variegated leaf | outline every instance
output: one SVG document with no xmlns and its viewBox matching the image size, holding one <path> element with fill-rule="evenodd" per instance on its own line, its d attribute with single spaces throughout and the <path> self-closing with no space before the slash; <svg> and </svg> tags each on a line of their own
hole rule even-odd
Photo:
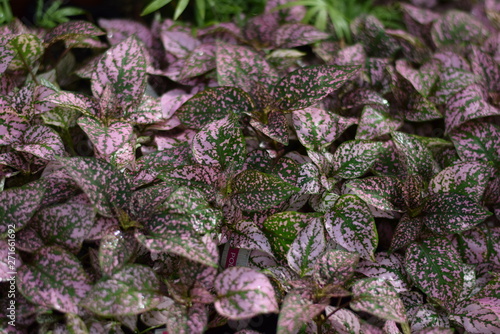
<svg viewBox="0 0 500 334">
<path fill-rule="evenodd" d="M 15 51 L 9 48 L 8 49 L 6 45 L 0 45 L 0 73 L 4 73 L 7 70 L 8 66 L 15 56 Z"/>
<path fill-rule="evenodd" d="M 222 42 L 218 42 L 216 55 L 217 69 L 217 79 L 220 86 L 232 86 L 241 88 L 249 92 L 253 81 L 263 84 L 269 89 L 278 81 L 278 74 L 265 59 L 257 52 L 247 47 L 228 44 Z"/>
<path fill-rule="evenodd" d="M 68 173 L 88 197 L 99 214 L 107 217 L 111 217 L 115 215 L 114 207 L 123 208 L 128 206 L 130 199 L 130 190 L 129 185 L 122 173 L 117 170 L 110 164 L 94 158 L 75 157 L 73 158 L 61 158 L 59 159 Z"/>
<path fill-rule="evenodd" d="M 497 267 L 500 263 L 500 230 L 497 228 L 491 228 L 481 224 L 480 226 L 457 235 L 458 249 L 466 263 L 476 264 L 485 263 L 492 263 Z"/>
<path fill-rule="evenodd" d="M 15 150 L 32 154 L 40 158 L 47 160 L 54 160 L 58 156 L 64 156 L 65 154 L 64 145 L 59 135 L 53 130 L 50 127 L 41 125 L 31 127 L 26 130 L 21 142 L 13 145 L 12 146 Z"/>
<path fill-rule="evenodd" d="M 9 40 L 6 46 L 15 53 L 14 59 L 10 61 L 9 69 L 13 70 L 17 70 L 22 69 L 31 71 L 32 66 L 34 66 L 39 58 L 44 54 L 44 48 L 42 42 L 36 35 L 30 34 L 20 34 Z"/>
<path fill-rule="evenodd" d="M 488 161 L 492 161 L 499 165 L 500 159 L 500 127 L 494 124 L 490 123 L 469 122 L 453 130 L 450 134 L 451 139 L 454 144 L 458 154 L 462 160 Z"/>
<path fill-rule="evenodd" d="M 367 171 L 373 164 L 378 157 L 378 153 L 382 150 L 382 143 L 356 140 L 344 142 L 337 148 L 333 156 L 333 170 L 336 175 L 346 179 L 352 179 L 360 177 L 367 172 Z"/>
<path fill-rule="evenodd" d="M 326 33 L 319 30 L 313 26 L 299 23 L 289 23 L 280 26 L 274 33 L 274 39 L 273 43 L 276 48 L 293 48 L 299 46 L 311 44 L 318 41 L 326 39 L 331 36 Z"/>
<path fill-rule="evenodd" d="M 397 115 L 390 113 L 387 106 L 377 105 L 366 105 L 363 109 L 359 122 L 355 138 L 357 140 L 361 139 L 370 140 L 389 133 L 398 129 L 403 125 L 403 120 Z"/>
<path fill-rule="evenodd" d="M 450 10 L 434 23 L 431 33 L 433 42 L 439 47 L 448 45 L 463 44 L 461 45 L 474 44 L 480 44 L 488 37 L 489 33 L 488 29 L 480 21 L 470 14 L 456 10 Z"/>
<path fill-rule="evenodd" d="M 230 187 L 231 199 L 236 206 L 245 211 L 257 211 L 267 209 L 282 202 L 287 199 L 293 194 L 299 191 L 300 189 L 281 179 L 272 175 L 259 172 L 255 170 L 247 170 L 237 175 L 231 182 Z"/>
<path fill-rule="evenodd" d="M 309 214 L 291 211 L 287 211 L 283 212 L 280 212 L 270 216 L 263 222 L 263 231 L 270 243 L 273 253 L 280 260 L 285 261 L 286 257 L 291 245 L 296 238 L 300 230 L 306 226 L 313 216 Z"/>
<path fill-rule="evenodd" d="M 204 126 L 194 137 L 192 143 L 193 157 L 198 163 L 208 165 L 215 164 L 219 164 L 223 170 L 230 168 L 234 168 L 239 167 L 245 158 L 246 150 L 246 145 L 238 122 L 235 116 L 229 115 L 221 119 L 210 123 Z"/>
<path fill-rule="evenodd" d="M 267 136 L 276 141 L 284 145 L 288 145 L 289 136 L 288 135 L 288 123 L 287 119 L 285 115 L 281 110 L 275 110 L 270 112 L 267 116 L 267 123 L 265 124 L 253 118 L 250 121 L 250 125 Z"/>
<path fill-rule="evenodd" d="M 415 310 L 409 315 L 412 330 L 418 331 L 418 333 L 423 332 L 427 329 L 428 330 L 434 326 L 437 327 L 450 327 L 449 319 L 446 313 L 431 304 L 426 304 L 417 306 Z"/>
<path fill-rule="evenodd" d="M 405 247 L 412 242 L 415 241 L 420 233 L 423 226 L 423 217 L 412 217 L 405 213 L 401 218 L 394 232 L 390 247 L 391 250 L 396 250 Z"/>
<path fill-rule="evenodd" d="M 54 309 L 60 312 L 78 314 L 80 313 L 79 304 L 82 299 L 86 296 L 91 289 L 91 281 L 80 262 L 75 256 L 59 247 L 58 246 L 40 248 L 34 255 L 30 265 L 25 265 L 18 270 L 17 275 L 17 279 L 19 291 L 31 302 L 38 305 Z"/>
<path fill-rule="evenodd" d="M 233 247 L 247 249 L 254 249 L 263 251 L 269 254 L 273 255 L 269 241 L 263 232 L 258 228 L 256 224 L 246 221 L 239 221 L 231 231 L 231 238 L 230 242 Z"/>
<path fill-rule="evenodd" d="M 462 69 L 452 67 L 444 68 L 439 78 L 439 81 L 437 85 L 435 94 L 436 98 L 436 103 L 440 104 L 444 104 L 448 102 L 448 100 L 468 86 L 472 85 L 480 81 L 481 78 L 479 76 Z"/>
<path fill-rule="evenodd" d="M 487 307 L 488 303 L 485 304 L 482 299 L 478 300 L 468 300 L 461 302 L 453 312 L 450 318 L 463 326 L 468 333 L 481 334 L 497 334 L 500 330 L 500 317 L 499 312 L 500 302 L 498 298 L 492 307 Z"/>
<path fill-rule="evenodd" d="M 269 280 L 265 275 L 247 267 L 229 267 L 219 274 L 215 280 L 215 288 L 218 298 L 214 304 L 216 309 L 219 314 L 228 318 L 236 320 L 249 318 L 264 313 L 277 313 L 279 310 L 274 290 Z"/>
<path fill-rule="evenodd" d="M 409 121 L 416 122 L 423 122 L 432 120 L 441 119 L 443 116 L 434 103 L 422 96 L 416 93 L 410 95 L 408 105 L 408 110 L 405 111 L 405 119 Z"/>
<path fill-rule="evenodd" d="M 320 304 L 314 304 L 314 303 L 311 297 L 305 296 L 299 291 L 291 291 L 284 298 L 278 319 L 277 330 L 276 334 L 293 334 L 298 332 L 304 324 L 310 321 L 325 309 L 326 305 Z"/>
<path fill-rule="evenodd" d="M 179 80 L 183 80 L 191 78 L 202 75 L 216 67 L 216 63 L 215 59 L 216 55 L 216 46 L 211 43 L 205 43 L 200 45 L 193 49 L 191 53 L 186 57 L 184 66 L 183 66 L 179 75 Z"/>
<path fill-rule="evenodd" d="M 405 260 L 405 267 L 407 272 L 416 286 L 437 303 L 449 310 L 453 309 L 457 302 L 462 290 L 464 282 L 464 275 L 460 256 L 456 250 L 449 241 L 443 238 L 430 238 L 418 243 L 412 243 L 407 250 Z"/>
<path fill-rule="evenodd" d="M 352 192 L 362 199 L 368 204 L 385 211 L 397 211 L 402 212 L 402 210 L 404 203 L 402 196 L 402 189 L 403 187 L 401 182 L 398 178 L 390 176 L 378 176 L 374 177 L 369 177 L 362 179 L 357 179 L 349 181 L 346 185 Z"/>
<path fill-rule="evenodd" d="M 290 246 L 287 255 L 287 259 L 289 266 L 297 272 L 301 278 L 303 277 L 311 275 L 316 262 L 323 254 L 326 249 L 326 242 L 323 224 L 320 218 L 314 218 L 309 221 L 307 225 L 298 232 L 297 236 Z"/>
<path fill-rule="evenodd" d="M 328 249 L 316 263 L 314 267 L 313 277 L 321 286 L 325 286 L 329 285 L 340 286 L 347 282 L 353 275 L 359 261 L 359 254 L 336 249 Z"/>
<path fill-rule="evenodd" d="M 187 334 L 204 333 L 208 320 L 208 311 L 206 305 L 195 303 L 190 307 L 180 304 L 175 304 L 170 307 L 168 316 L 165 322 L 169 333 Z"/>
<path fill-rule="evenodd" d="M 239 88 L 233 87 L 215 87 L 208 88 L 195 95 L 183 104 L 177 111 L 178 116 L 182 123 L 191 128 L 198 129 L 211 122 L 225 117 L 231 112 L 237 114 L 250 113 L 254 108 L 253 103 L 249 95 Z"/>
<path fill-rule="evenodd" d="M 289 111 L 303 109 L 311 106 L 318 102 L 328 94 L 339 88 L 346 82 L 357 74 L 360 68 L 359 66 L 351 65 L 342 66 L 332 65 L 319 65 L 300 68 L 290 73 L 281 80 L 273 89 L 273 95 L 277 100 L 276 104 L 280 109 Z"/>
<path fill-rule="evenodd" d="M 430 180 L 439 170 L 439 167 L 433 158 L 432 154 L 419 139 L 414 136 L 401 132 L 392 132 L 392 138 L 399 152 L 402 156 L 405 162 L 408 173 L 412 173 L 420 175 L 426 180 Z"/>
<path fill-rule="evenodd" d="M 43 198 L 45 190 L 41 187 L 26 185 L 28 186 L 8 189 L 0 192 L 0 217 L 0 236 L 4 237 L 9 230 L 19 231 L 25 226 L 35 213 L 39 206 Z M 10 235 L 13 232 L 9 232 Z"/>
<path fill-rule="evenodd" d="M 84 307 L 96 314 L 106 317 L 115 316 L 135 315 L 152 309 L 159 304 L 161 295 L 159 291 L 159 281 L 153 270 L 149 267 L 137 264 L 130 264 L 125 267 L 111 276 L 96 283 L 86 297 L 79 303 Z"/>
<path fill-rule="evenodd" d="M 139 105 L 146 88 L 146 61 L 143 47 L 137 37 L 131 36 L 118 44 L 110 48 L 97 63 L 95 70 L 92 75 L 91 86 L 94 96 L 99 97 L 103 95 L 106 86 L 111 87 L 113 93 L 122 109 L 121 114 L 125 115 L 135 107 Z"/>
<path fill-rule="evenodd" d="M 2 239 L 0 242 L 0 255 L 3 257 L 0 261 L 0 282 L 5 282 L 11 280 L 12 274 L 17 272 L 18 268 L 22 266 L 23 262 L 19 254 L 20 248 L 13 246 L 14 242 Z M 18 234 L 17 237 L 21 237 Z"/>
<path fill-rule="evenodd" d="M 179 58 L 184 58 L 188 56 L 190 52 L 200 45 L 200 41 L 193 37 L 190 33 L 182 31 L 161 31 L 161 39 L 165 50 L 171 53 Z"/>
<path fill-rule="evenodd" d="M 130 36 L 134 34 L 149 48 L 153 47 L 153 38 L 152 33 L 148 27 L 141 23 L 134 20 L 128 19 L 108 19 L 100 18 L 96 21 L 98 21 L 99 26 L 106 30 L 107 33 L 106 36 L 110 44 L 114 45 L 118 44 Z"/>
<path fill-rule="evenodd" d="M 441 193 L 430 196 L 423 209 L 423 214 L 422 218 L 425 225 L 435 233 L 440 234 L 458 233 L 472 228 L 493 214 L 467 196 L 453 193 Z"/>
<path fill-rule="evenodd" d="M 342 334 L 361 333 L 361 326 L 360 324 L 361 320 L 357 314 L 347 309 L 338 309 L 331 306 L 326 306 L 325 310 L 329 324 L 337 333 Z"/>
<path fill-rule="evenodd" d="M 2 107 L 2 110 L 0 110 L 0 145 L 8 145 L 13 143 L 20 142 L 25 131 L 29 128 L 29 124 L 28 120 L 22 117 L 16 112 L 14 108 L 8 107 Z"/>
<path fill-rule="evenodd" d="M 136 239 L 144 246 L 151 251 L 158 252 L 167 252 L 182 256 L 205 265 L 213 267 L 217 267 L 217 259 L 214 259 L 212 254 L 207 246 L 196 233 L 188 216 L 164 212 L 152 217 L 146 222 L 147 234 L 143 234 L 137 231 L 135 235 Z"/>
<path fill-rule="evenodd" d="M 454 193 L 466 196 L 478 202 L 480 201 L 486 188 L 488 182 L 493 172 L 492 166 L 484 162 L 478 161 L 476 162 L 461 162 L 448 167 L 443 170 L 434 177 L 429 184 L 429 190 L 434 193 Z"/>
<path fill-rule="evenodd" d="M 404 60 L 397 60 L 396 63 L 396 69 L 404 78 L 408 80 L 419 93 L 424 97 L 428 97 L 430 94 L 434 84 L 438 78 L 439 72 L 439 68 L 437 64 L 432 62 L 427 63 L 422 66 L 417 70 L 412 68 L 408 62 Z"/>
<path fill-rule="evenodd" d="M 350 306 L 353 310 L 367 312 L 383 319 L 395 321 L 399 323 L 404 323 L 407 321 L 405 308 L 403 303 L 397 294 L 395 290 L 382 279 L 374 278 L 358 280 L 352 287 L 353 300 L 350 302 Z"/>
<path fill-rule="evenodd" d="M 447 100 L 445 119 L 446 131 L 449 132 L 453 129 L 470 120 L 490 116 L 495 116 L 500 115 L 500 109 L 497 108 L 488 103 L 484 97 L 480 85 L 474 84 L 467 87 L 451 97 Z"/>
<path fill-rule="evenodd" d="M 403 257 L 397 253 L 390 254 L 385 252 L 379 252 L 375 254 L 374 261 L 362 260 L 356 268 L 356 271 L 361 273 L 369 277 L 377 278 L 385 280 L 388 283 L 399 293 L 410 290 L 410 284 L 408 281 L 403 263 Z"/>
<path fill-rule="evenodd" d="M 362 258 L 374 260 L 374 252 L 378 244 L 378 235 L 374 219 L 366 203 L 358 197 L 354 195 L 342 195 L 336 203 L 333 210 L 325 214 L 325 227 L 329 234 L 336 242 L 347 250 L 359 253 Z"/>
<path fill-rule="evenodd" d="M 320 108 L 312 107 L 293 111 L 292 116 L 292 121 L 299 140 L 306 148 L 318 151 L 325 148 L 338 138 L 347 128 L 356 122 L 355 119 L 343 117 Z"/>
<path fill-rule="evenodd" d="M 98 258 L 100 267 L 103 274 L 110 276 L 115 272 L 123 268 L 124 265 L 134 256 L 137 249 L 137 244 L 131 234 L 127 234 L 116 228 L 109 228 L 104 234 L 100 240 Z"/>
<path fill-rule="evenodd" d="M 53 44 L 58 41 L 63 40 L 71 43 L 71 41 L 80 39 L 83 37 L 95 37 L 100 36 L 105 34 L 103 31 L 91 23 L 86 21 L 74 20 L 76 21 L 71 21 L 62 23 L 57 26 L 44 36 L 44 42 L 48 44 Z"/>
<path fill-rule="evenodd" d="M 48 207 L 39 211 L 35 217 L 39 228 L 40 234 L 48 244 L 54 244 L 63 245 L 76 254 L 81 249 L 82 243 L 87 236 L 92 227 L 95 216 L 95 212 L 91 206 L 74 203 L 65 203 Z"/>
</svg>

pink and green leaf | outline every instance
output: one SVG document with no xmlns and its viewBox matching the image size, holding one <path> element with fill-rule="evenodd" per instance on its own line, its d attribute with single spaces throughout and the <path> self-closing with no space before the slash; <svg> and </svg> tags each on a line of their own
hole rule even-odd
<svg viewBox="0 0 500 334">
<path fill-rule="evenodd" d="M 35 213 L 39 206 L 43 198 L 45 190 L 41 187 L 34 187 L 27 186 L 23 187 L 13 188 L 0 192 L 0 203 L 3 203 L 0 207 L 0 235 L 5 236 L 8 231 L 8 225 L 13 225 L 15 231 L 21 230 L 25 226 Z"/>
<path fill-rule="evenodd" d="M 382 143 L 357 140 L 343 142 L 336 150 L 333 156 L 333 171 L 336 175 L 346 179 L 352 179 L 360 177 L 368 171 L 378 157 L 378 155 L 382 148 Z"/>
</svg>

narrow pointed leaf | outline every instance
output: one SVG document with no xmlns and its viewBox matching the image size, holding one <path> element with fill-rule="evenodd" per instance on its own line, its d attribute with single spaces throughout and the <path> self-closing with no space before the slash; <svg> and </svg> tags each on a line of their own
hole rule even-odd
<svg viewBox="0 0 500 334">
<path fill-rule="evenodd" d="M 423 221 L 425 225 L 435 233 L 442 234 L 456 233 L 471 229 L 478 224 L 491 215 L 493 214 L 465 195 L 450 193 L 433 195 L 426 203 L 423 209 Z"/>
<path fill-rule="evenodd" d="M 265 275 L 258 272 L 253 269 L 245 267 L 230 267 L 218 275 L 215 281 L 215 290 L 218 296 L 218 300 L 214 304 L 218 313 L 230 319 L 243 319 L 266 313 L 275 313 L 279 311 L 274 290 L 269 280 Z"/>
<path fill-rule="evenodd" d="M 461 293 L 464 282 L 464 277 L 460 255 L 446 239 L 442 238 L 431 238 L 418 243 L 412 243 L 407 250 L 405 260 L 405 267 L 407 272 L 416 286 L 422 290 L 427 296 L 446 308 L 449 309 L 456 304 Z"/>
<path fill-rule="evenodd" d="M 150 310 L 160 303 L 159 281 L 152 269 L 143 265 L 131 264 L 107 278 L 98 282 L 81 302 L 82 306 L 103 317 L 132 315 L 141 313 Z"/>
<path fill-rule="evenodd" d="M 378 236 L 374 219 L 366 203 L 358 197 L 354 195 L 344 195 L 339 198 L 335 205 L 333 210 L 325 215 L 325 227 L 329 234 L 336 242 L 347 250 L 359 253 L 362 258 L 367 259 L 374 259 L 374 252 L 378 244 Z"/>
<path fill-rule="evenodd" d="M 404 305 L 394 289 L 390 286 L 382 279 L 372 278 L 365 279 L 359 280 L 352 287 L 353 299 L 350 303 L 350 306 L 353 310 L 367 312 L 383 319 L 395 321 L 399 323 L 406 323 L 406 313 Z"/>
<path fill-rule="evenodd" d="M 359 66 L 349 65 L 345 66 L 329 65 L 319 65 L 300 68 L 290 73 L 281 80 L 273 89 L 273 94 L 277 101 L 277 106 L 283 110 L 297 110 L 309 107 L 317 103 L 328 94 L 341 87 L 343 84 L 356 75 L 360 68 Z"/>
<path fill-rule="evenodd" d="M 231 182 L 231 198 L 234 204 L 241 209 L 247 211 L 255 211 L 267 209 L 287 199 L 293 194 L 301 190 L 277 177 L 254 170 L 247 170 L 237 175 Z"/>
<path fill-rule="evenodd" d="M 32 303 L 54 309 L 64 313 L 70 313 L 79 314 L 79 302 L 87 295 L 91 288 L 91 280 L 87 275 L 78 259 L 70 253 L 57 246 L 40 248 L 35 254 L 30 265 L 25 265 L 18 270 L 17 277 L 18 287 L 21 293 Z"/>
<path fill-rule="evenodd" d="M 287 259 L 289 266 L 293 269 L 302 277 L 310 275 L 314 267 L 315 263 L 323 254 L 326 248 L 326 242 L 324 228 L 320 218 L 313 218 L 306 227 L 305 227 L 298 233 L 296 238 L 291 245 L 287 254 Z"/>
<path fill-rule="evenodd" d="M 231 111 L 237 114 L 242 114 L 247 112 L 251 112 L 254 108 L 253 103 L 247 93 L 240 89 L 235 87 L 215 87 L 208 88 L 201 92 L 196 94 L 181 106 L 177 111 L 178 116 L 182 123 L 191 128 L 198 129 L 209 123 L 227 116 Z"/>
<path fill-rule="evenodd" d="M 221 119 L 210 123 L 203 127 L 194 137 L 192 142 L 193 156 L 197 162 L 205 165 L 218 164 L 225 170 L 232 165 L 238 166 L 243 162 L 246 152 L 246 145 L 240 127 L 235 118 L 229 115 Z"/>
<path fill-rule="evenodd" d="M 129 185 L 123 175 L 111 165 L 100 160 L 89 158 L 76 157 L 74 158 L 61 158 L 60 160 L 66 170 L 85 193 L 91 201 L 99 214 L 111 218 L 114 214 L 114 207 L 124 208 L 129 204 L 130 196 L 130 190 Z"/>
</svg>

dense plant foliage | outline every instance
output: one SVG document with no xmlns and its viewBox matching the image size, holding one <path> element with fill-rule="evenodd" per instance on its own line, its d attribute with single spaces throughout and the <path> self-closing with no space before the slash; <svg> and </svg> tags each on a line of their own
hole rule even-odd
<svg viewBox="0 0 500 334">
<path fill-rule="evenodd" d="M 230 21 L 194 31 L 169 19 L 148 26 L 123 19 L 99 19 L 98 26 L 84 21 L 67 21 L 49 30 L 29 28 L 16 19 L 0 28 L 0 285 L 2 310 L 15 303 L 15 315 L 1 312 L 0 327 L 4 333 L 145 333 L 164 326 L 171 333 L 199 333 L 218 328 L 241 334 L 257 333 L 251 322 L 268 314 L 277 314 L 276 333 L 450 333 L 454 331 L 483 334 L 500 332 L 500 4 L 494 0 L 477 3 L 470 13 L 455 9 L 435 10 L 402 4 L 406 30 L 389 30 L 373 15 L 360 15 L 350 23 L 354 44 L 348 46 L 314 27 L 301 22 L 306 8 L 281 6 L 287 1 L 269 0 L 263 14 L 250 19 L 242 29 Z"/>
</svg>

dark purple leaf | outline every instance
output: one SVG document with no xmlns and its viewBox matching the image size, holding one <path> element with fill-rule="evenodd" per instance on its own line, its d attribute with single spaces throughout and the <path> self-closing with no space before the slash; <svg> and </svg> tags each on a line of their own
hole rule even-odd
<svg viewBox="0 0 500 334">
<path fill-rule="evenodd" d="M 42 248 L 34 254 L 30 265 L 25 265 L 18 270 L 17 277 L 18 287 L 21 293 L 31 302 L 38 305 L 54 309 L 61 312 L 77 314 L 81 313 L 79 306 L 80 301 L 87 295 L 91 288 L 91 281 L 77 258 L 73 255 L 56 246 Z"/>
<path fill-rule="evenodd" d="M 268 278 L 263 274 L 258 272 L 253 269 L 244 267 L 230 267 L 217 276 L 215 283 L 215 290 L 218 295 L 218 299 L 214 303 L 218 313 L 230 319 L 244 319 L 265 313 L 277 313 L 279 310 L 274 290 Z"/>
<path fill-rule="evenodd" d="M 92 287 L 91 291 L 87 294 L 86 298 L 82 300 L 80 304 L 84 307 L 97 314 L 103 317 L 132 315 L 141 313 L 150 310 L 159 304 L 161 296 L 159 292 L 159 281 L 152 269 L 143 265 L 135 264 L 130 264 L 106 279 L 100 281 Z"/>
<path fill-rule="evenodd" d="M 191 128 L 198 129 L 206 124 L 224 117 L 231 111 L 236 114 L 249 113 L 254 109 L 253 103 L 247 93 L 238 88 L 232 87 L 216 87 L 209 88 L 197 94 L 191 98 L 178 109 L 178 115 L 182 123 Z"/>
<path fill-rule="evenodd" d="M 472 200 L 468 196 L 451 193 L 442 193 L 431 196 L 423 208 L 423 221 L 426 226 L 435 233 L 442 234 L 458 233 L 471 229 L 478 224 L 491 215 L 492 213 L 476 203 L 476 201 Z"/>
<path fill-rule="evenodd" d="M 376 105 L 378 106 L 365 105 L 358 126 L 355 139 L 371 140 L 375 138 L 399 129 L 403 125 L 403 121 L 399 115 L 392 114 L 387 106 Z"/>
<path fill-rule="evenodd" d="M 49 244 L 57 244 L 65 247 L 75 254 L 81 249 L 82 243 L 87 236 L 92 227 L 95 216 L 95 212 L 91 206 L 79 204 L 66 204 L 66 203 L 48 207 L 38 211 L 35 217 L 41 237 Z"/>
<path fill-rule="evenodd" d="M 265 58 L 255 51 L 247 47 L 228 44 L 220 42 L 217 45 L 216 59 L 217 65 L 217 78 L 220 86 L 233 86 L 241 88 L 248 92 L 251 86 L 254 81 L 263 84 L 269 89 L 278 81 L 278 74 L 265 59 Z"/>
<path fill-rule="evenodd" d="M 275 48 L 292 48 L 304 45 L 308 45 L 321 40 L 327 39 L 330 35 L 326 33 L 319 30 L 313 26 L 299 23 L 291 23 L 282 25 L 275 31 L 274 35 L 274 39 L 273 43 Z"/>
<path fill-rule="evenodd" d="M 350 306 L 353 310 L 367 312 L 383 319 L 395 321 L 399 323 L 404 323 L 407 321 L 405 308 L 403 303 L 397 294 L 395 290 L 382 279 L 376 278 L 369 278 L 367 279 L 358 280 L 352 287 L 353 299 L 350 303 Z"/>
<path fill-rule="evenodd" d="M 146 85 L 146 62 L 143 47 L 136 36 L 132 36 L 110 48 L 101 59 L 97 62 L 95 70 L 92 75 L 91 86 L 94 96 L 99 97 L 103 95 L 106 86 L 111 87 L 113 93 L 122 109 L 122 114 L 126 114 L 139 104 L 145 91 Z"/>
<path fill-rule="evenodd" d="M 117 170 L 111 165 L 103 161 L 92 158 L 74 157 L 76 158 L 63 158 L 59 159 L 66 170 L 88 197 L 99 214 L 108 217 L 114 216 L 115 212 L 114 207 L 123 208 L 129 206 L 130 196 L 130 190 L 129 185 L 122 173 Z"/>
<path fill-rule="evenodd" d="M 325 214 L 325 227 L 332 239 L 347 250 L 359 253 L 362 258 L 374 260 L 374 252 L 378 244 L 378 235 L 374 219 L 366 203 L 358 197 L 353 195 L 343 195 L 337 201 L 332 211 Z"/>
<path fill-rule="evenodd" d="M 38 209 L 44 195 L 45 190 L 41 187 L 32 187 L 28 186 L 8 189 L 0 192 L 0 203 L 3 203 L 0 207 L 0 235 L 4 237 L 7 233 L 12 234 L 12 232 L 8 230 L 16 231 L 21 230 L 28 222 L 34 214 L 37 209 Z"/>
<path fill-rule="evenodd" d="M 347 81 L 357 74 L 360 68 L 359 66 L 349 65 L 345 66 L 327 65 L 319 65 L 300 68 L 290 73 L 281 80 L 273 89 L 273 96 L 276 98 L 278 107 L 283 110 L 297 110 L 306 108 L 311 106 L 318 102 L 327 95 L 339 88 Z"/>
<path fill-rule="evenodd" d="M 405 261 L 405 267 L 407 272 L 416 286 L 440 305 L 449 310 L 456 304 L 463 288 L 464 280 L 464 276 L 462 264 L 459 254 L 447 240 L 443 238 L 431 238 L 418 243 L 412 243 L 407 249 Z"/>
<path fill-rule="evenodd" d="M 235 177 L 231 182 L 231 190 L 230 194 L 233 202 L 236 206 L 245 211 L 257 211 L 267 209 L 287 199 L 293 194 L 301 190 L 277 177 L 254 170 L 246 170 Z"/>
</svg>

